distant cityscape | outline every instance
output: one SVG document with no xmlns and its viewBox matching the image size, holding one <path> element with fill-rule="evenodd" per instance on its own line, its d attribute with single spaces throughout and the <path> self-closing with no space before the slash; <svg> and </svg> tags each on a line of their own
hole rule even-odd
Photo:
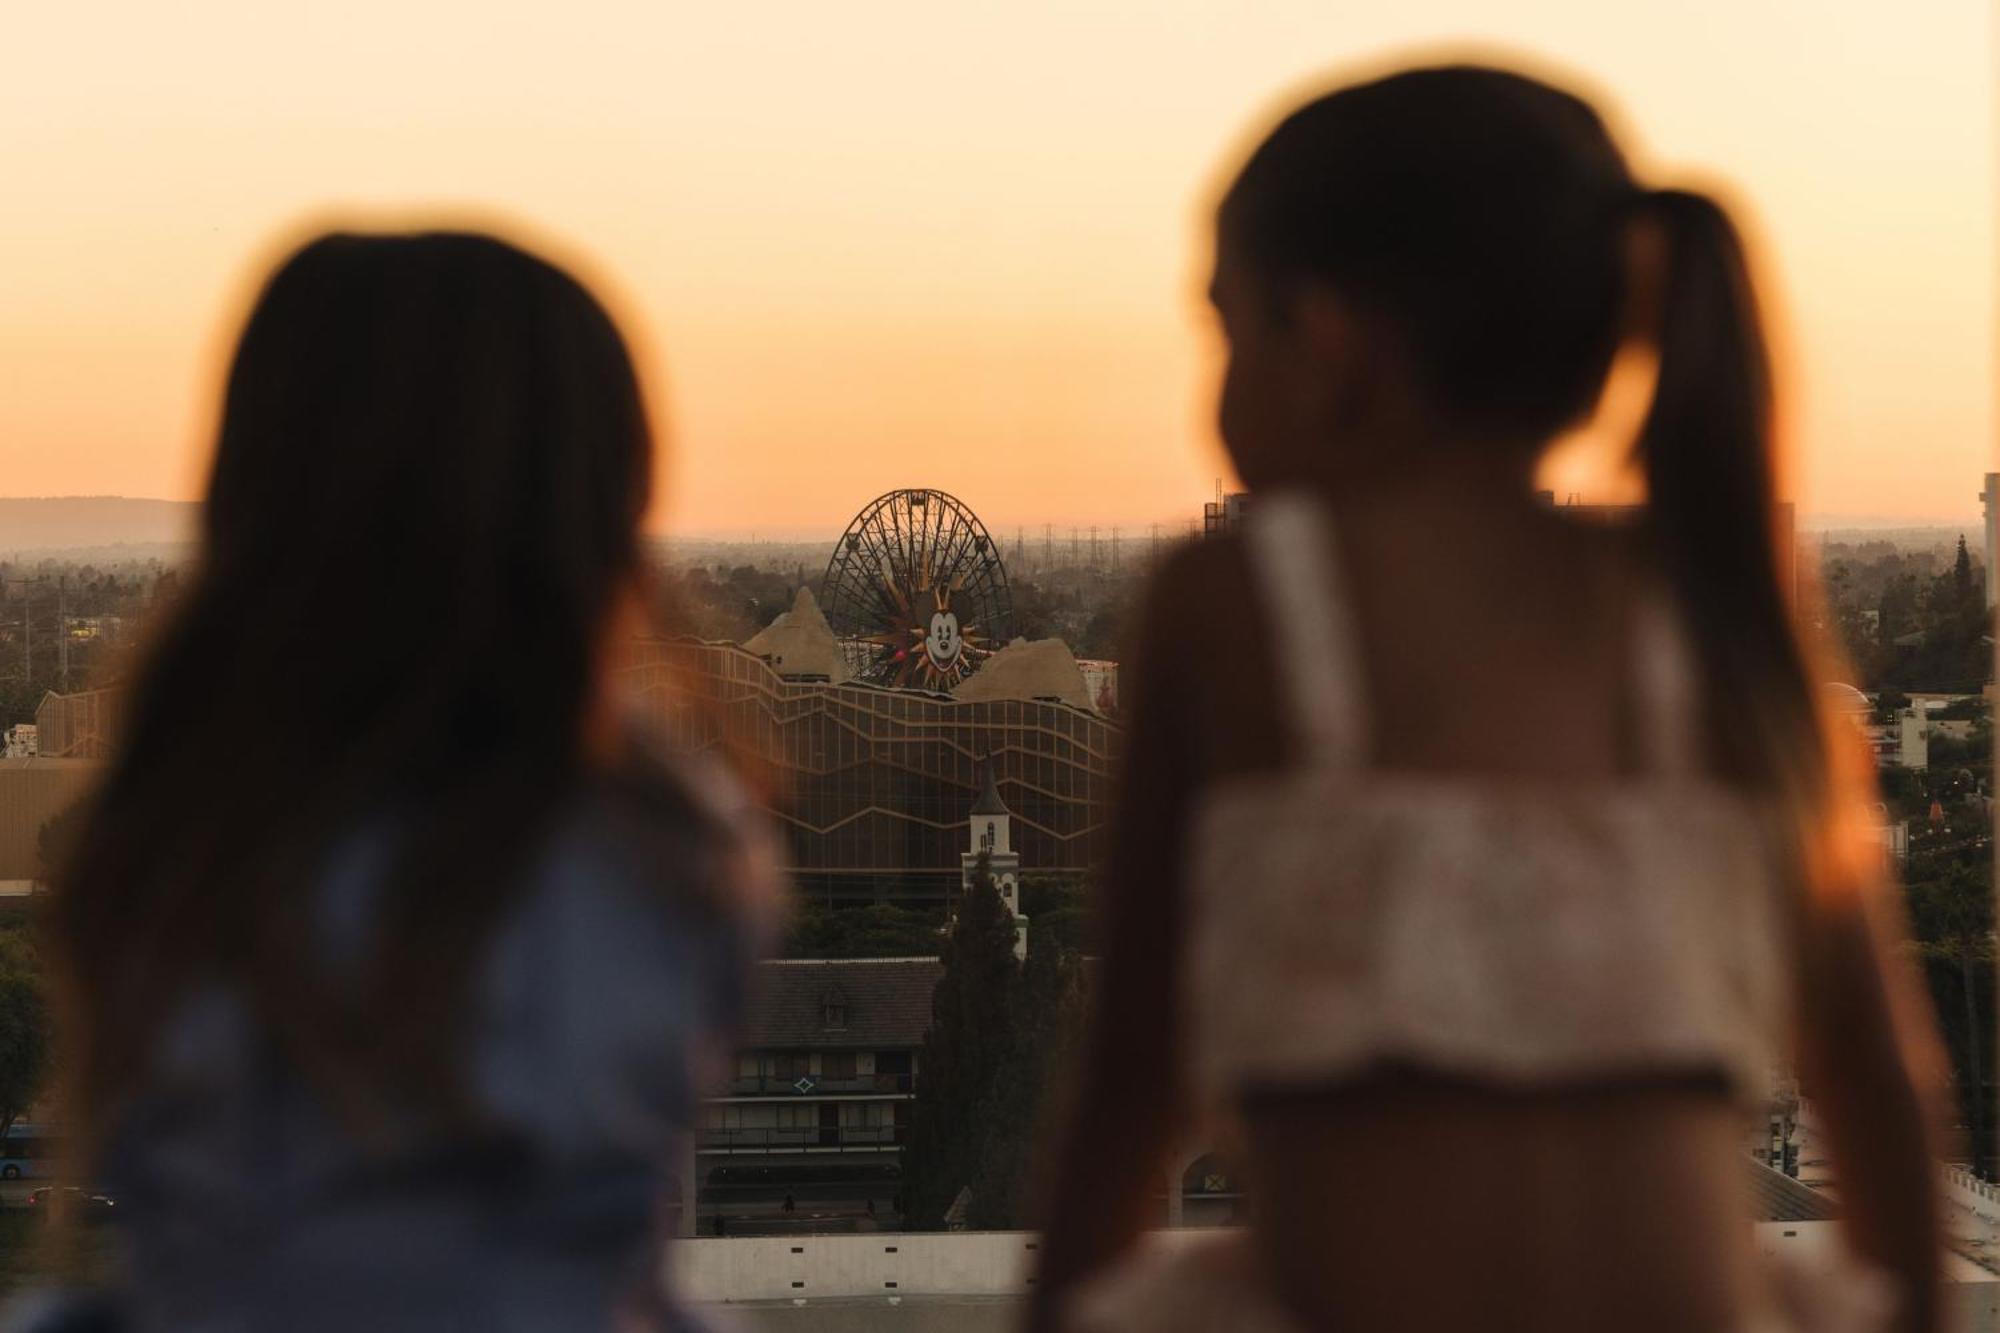
<svg viewBox="0 0 2000 1333">
<path fill-rule="evenodd" d="M 1221 494 L 1177 530 L 1028 526 L 995 534 L 959 498 L 914 488 L 870 500 L 832 542 L 664 541 L 652 547 L 664 633 L 634 645 L 618 672 L 649 718 L 681 750 L 719 752 L 756 774 L 783 838 L 799 914 L 779 956 L 763 963 L 732 1077 L 703 1108 L 681 1227 L 696 1234 L 801 1234 L 896 1228 L 914 1221 L 906 1159 L 932 1025 L 931 992 L 945 979 L 939 946 L 956 901 L 986 876 L 1017 922 L 1020 960 L 1041 948 L 1081 961 L 1081 919 L 1097 862 L 1120 738 L 1118 684 L 1126 619 L 1146 572 L 1172 544 L 1232 532 L 1255 507 L 1250 496 Z M 1986 530 L 1810 531 L 1785 544 L 1818 585 L 1827 633 L 1853 675 L 1827 684 L 1830 704 L 1867 732 L 1883 777 L 1883 851 L 1899 868 L 1960 1082 L 1961 1109 L 1973 1142 L 1990 1142 L 1995 1121 L 1991 1050 L 1992 970 L 1964 967 L 1963 898 L 1992 884 L 1993 520 L 2000 484 L 1985 478 Z M 109 547 L 76 554 L 48 552 L 0 563 L 0 890 L 27 894 L 45 874 L 48 834 L 115 750 L 122 703 L 116 666 L 178 584 L 179 559 Z M 1178 1161 L 1162 1205 L 1176 1221 L 1224 1221 L 1238 1209 L 1237 1181 L 1225 1160 L 1197 1150 Z M 1783 1084 L 1751 1154 L 1786 1179 L 1826 1185 L 1795 1085 Z M 956 1225 L 976 1214 L 976 1202 L 960 1199 Z"/>
</svg>

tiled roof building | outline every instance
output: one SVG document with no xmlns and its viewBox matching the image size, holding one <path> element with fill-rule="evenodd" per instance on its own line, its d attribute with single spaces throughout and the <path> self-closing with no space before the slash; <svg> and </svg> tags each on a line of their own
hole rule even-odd
<svg viewBox="0 0 2000 1333">
<path fill-rule="evenodd" d="M 883 1048 L 916 1049 L 930 1023 L 932 992 L 943 970 L 937 957 L 916 958 L 843 960 L 772 960 L 758 965 L 740 1045 L 762 1050 Z"/>
<path fill-rule="evenodd" d="M 772 1189 L 788 1195 L 792 1188 L 819 1194 L 861 1191 L 886 1218 L 898 1191 L 901 1152 L 941 962 L 934 957 L 849 960 L 771 960 L 756 966 L 733 1077 L 725 1093 L 705 1103 L 696 1141 L 704 1213 L 738 1215 L 769 1205 Z"/>
</svg>

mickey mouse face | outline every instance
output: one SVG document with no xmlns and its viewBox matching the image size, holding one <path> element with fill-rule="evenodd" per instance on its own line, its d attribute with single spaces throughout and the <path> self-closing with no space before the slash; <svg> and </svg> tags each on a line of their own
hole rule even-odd
<svg viewBox="0 0 2000 1333">
<path fill-rule="evenodd" d="M 925 643 L 927 653 L 938 666 L 946 666 L 955 661 L 961 649 L 961 640 L 958 620 L 954 612 L 942 609 L 932 615 Z"/>
</svg>

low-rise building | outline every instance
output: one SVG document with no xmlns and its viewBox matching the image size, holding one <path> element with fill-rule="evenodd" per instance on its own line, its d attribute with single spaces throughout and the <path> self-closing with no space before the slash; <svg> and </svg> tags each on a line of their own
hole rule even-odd
<svg viewBox="0 0 2000 1333">
<path fill-rule="evenodd" d="M 1084 679 L 1086 690 L 1096 711 L 1107 716 L 1115 716 L 1118 712 L 1118 662 L 1102 659 L 1076 659 L 1076 665 Z"/>
<path fill-rule="evenodd" d="M 706 1101 L 697 1130 L 696 1151 L 704 1229 L 714 1229 L 714 1218 L 770 1215 L 791 1199 L 831 1200 L 849 1214 L 891 1219 L 899 1190 L 901 1156 L 933 994 L 943 966 L 936 956 L 845 960 L 773 960 L 757 964 L 732 1079 L 725 1092 Z"/>
<path fill-rule="evenodd" d="M 1914 706 L 1899 711 L 1897 719 L 1897 762 L 1900 767 L 1914 769 L 1927 769 L 1929 765 L 1929 732 L 1925 716 L 1921 708 Z"/>
<path fill-rule="evenodd" d="M 1230 492 L 1219 495 L 1217 499 L 1204 504 L 1202 535 L 1210 537 L 1238 531 L 1246 520 L 1250 505 L 1249 492 Z"/>
</svg>

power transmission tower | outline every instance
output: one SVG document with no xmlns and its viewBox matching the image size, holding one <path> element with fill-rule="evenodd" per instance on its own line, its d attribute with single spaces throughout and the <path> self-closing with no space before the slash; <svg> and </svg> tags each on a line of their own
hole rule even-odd
<svg viewBox="0 0 2000 1333">
<path fill-rule="evenodd" d="M 23 658 L 23 689 L 32 692 L 33 683 L 33 590 L 36 585 L 44 584 L 49 581 L 47 575 L 39 575 L 32 578 L 0 580 L 0 600 L 4 600 L 5 590 L 9 585 L 21 588 L 21 618 Z M 60 589 L 59 585 L 59 620 L 61 615 Z"/>
</svg>

